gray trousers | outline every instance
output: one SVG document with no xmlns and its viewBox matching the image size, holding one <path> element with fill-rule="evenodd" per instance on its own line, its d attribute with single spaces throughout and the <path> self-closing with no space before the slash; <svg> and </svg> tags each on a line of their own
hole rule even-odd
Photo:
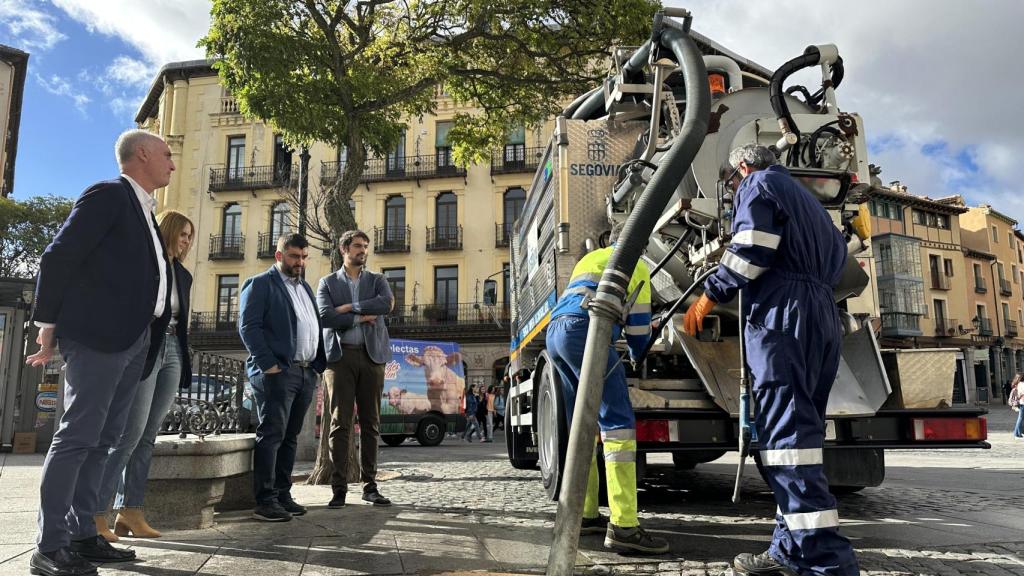
<svg viewBox="0 0 1024 576">
<path fill-rule="evenodd" d="M 110 449 L 123 432 L 143 369 L 151 336 L 148 327 L 128 350 L 115 353 L 99 352 L 82 343 L 65 338 L 59 338 L 59 347 L 65 361 L 64 412 L 44 462 L 40 487 L 39 534 L 36 547 L 42 552 L 51 552 L 69 545 L 71 540 L 79 540 L 97 536 L 93 516 L 105 512 L 106 506 L 99 503 L 100 484 Z"/>
<path fill-rule="evenodd" d="M 332 464 L 334 469 L 331 482 L 334 492 L 347 492 L 348 474 L 348 448 L 354 422 L 354 412 L 358 411 L 360 431 L 360 474 L 364 492 L 377 491 L 376 477 L 379 436 L 380 408 L 383 388 L 384 365 L 375 363 L 371 360 L 364 347 L 345 347 L 340 361 L 329 363 L 324 375 L 326 404 L 330 409 L 329 445 Z"/>
</svg>

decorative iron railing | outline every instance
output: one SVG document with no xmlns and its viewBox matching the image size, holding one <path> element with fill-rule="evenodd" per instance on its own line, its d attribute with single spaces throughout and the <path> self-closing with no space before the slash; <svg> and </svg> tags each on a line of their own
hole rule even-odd
<svg viewBox="0 0 1024 576">
<path fill-rule="evenodd" d="M 244 259 L 244 253 L 245 237 L 241 234 L 233 234 L 229 235 L 210 235 L 209 256 L 209 260 L 221 260 Z"/>
<path fill-rule="evenodd" d="M 254 427 L 254 406 L 251 389 L 248 384 L 244 361 L 237 359 L 198 351 L 192 353 L 192 365 L 193 375 L 189 388 L 180 390 L 161 427 L 161 434 L 178 434 L 182 439 L 191 434 L 202 437 L 224 433 L 246 432 Z"/>
<path fill-rule="evenodd" d="M 457 250 L 462 248 L 462 225 L 455 226 L 445 226 L 430 228 L 426 228 L 426 249 L 429 251 L 452 250 Z"/>
<path fill-rule="evenodd" d="M 396 226 L 374 227 L 374 240 L 371 249 L 376 253 L 410 252 L 411 226 L 406 226 Z"/>
<path fill-rule="evenodd" d="M 508 144 L 504 149 L 492 153 L 490 165 L 491 174 L 516 173 L 527 172 L 531 173 L 537 170 L 544 153 L 544 147 L 535 147 L 527 148 Z"/>
</svg>

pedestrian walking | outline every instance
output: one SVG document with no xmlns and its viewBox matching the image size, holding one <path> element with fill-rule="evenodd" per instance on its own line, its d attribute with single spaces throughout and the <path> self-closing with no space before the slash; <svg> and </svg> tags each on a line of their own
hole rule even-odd
<svg viewBox="0 0 1024 576">
<path fill-rule="evenodd" d="M 291 494 L 291 477 L 296 454 L 298 435 L 318 384 L 318 376 L 327 367 L 320 322 L 312 289 L 303 279 L 308 253 L 308 241 L 297 233 L 278 238 L 274 264 L 265 272 L 247 279 L 240 292 L 239 334 L 248 352 L 247 369 L 255 401 L 258 421 L 253 459 L 254 519 L 270 522 L 283 522 L 306 513 L 306 508 L 295 501 Z"/>
<path fill-rule="evenodd" d="M 488 417 L 490 413 L 488 407 L 491 401 L 489 391 L 482 386 L 478 389 L 479 391 L 477 410 L 477 420 L 483 436 L 482 442 L 493 442 L 491 435 L 493 431 L 488 421 Z"/>
<path fill-rule="evenodd" d="M 46 364 L 59 348 L 65 362 L 64 411 L 45 458 L 40 486 L 39 533 L 30 563 L 30 572 L 47 576 L 83 576 L 97 573 L 91 562 L 115 562 L 135 559 L 135 551 L 115 548 L 98 533 L 94 517 L 107 507 L 100 503 L 100 487 L 109 451 L 123 433 L 140 379 L 146 377 L 155 359 L 149 357 L 153 321 L 164 316 L 169 305 L 169 266 L 153 214 L 155 189 L 166 186 L 175 167 L 167 144 L 159 136 L 143 130 L 130 130 L 119 135 L 114 151 L 121 173 L 119 179 L 93 184 L 80 196 L 57 235 L 41 256 L 32 319 L 40 329 L 37 339 L 40 349 L 25 360 L 34 367 Z"/>
<path fill-rule="evenodd" d="M 477 385 L 470 385 L 468 392 L 465 395 L 465 414 L 467 421 L 467 427 L 462 439 L 468 442 L 472 442 L 472 436 L 475 432 L 482 441 L 483 437 L 477 417 L 477 413 L 479 405 L 479 399 L 476 393 Z"/>
<path fill-rule="evenodd" d="M 610 519 L 599 514 L 598 503 L 598 473 L 596 459 L 592 456 L 584 504 L 581 534 L 605 532 L 604 546 L 622 553 L 645 554 L 661 554 L 669 551 L 667 540 L 649 534 L 640 527 L 637 509 L 636 447 L 636 421 L 629 395 L 624 369 L 613 344 L 624 330 L 631 360 L 639 360 L 651 335 L 651 298 L 649 269 L 641 260 L 633 272 L 628 287 L 629 294 L 638 294 L 626 321 L 615 325 L 609 347 L 605 383 L 598 416 L 605 464 Z M 572 422 L 590 320 L 587 310 L 582 307 L 585 297 L 594 295 L 622 228 L 621 224 L 615 224 L 609 238 L 613 245 L 587 253 L 575 266 L 566 288 L 555 305 L 545 339 L 552 362 L 558 374 L 563 393 L 567 422 Z"/>
<path fill-rule="evenodd" d="M 333 472 L 331 480 L 333 495 L 327 507 L 338 508 L 345 506 L 348 485 L 350 436 L 354 425 L 354 411 L 357 410 L 360 429 L 360 477 L 363 484 L 362 499 L 376 506 L 390 506 L 392 502 L 380 493 L 376 480 L 381 398 L 383 394 L 384 366 L 392 358 L 389 336 L 383 317 L 393 309 L 394 297 L 384 276 L 366 269 L 369 236 L 360 230 L 349 230 L 341 236 L 339 248 L 344 263 L 337 272 L 321 279 L 318 287 L 317 298 L 328 349 L 328 365 L 325 377 L 326 404 L 330 409 L 329 448 Z"/>
<path fill-rule="evenodd" d="M 504 422 L 506 401 L 505 390 L 504 386 L 499 386 L 496 390 L 496 395 L 494 400 L 495 426 L 496 428 L 504 430 Z"/>
<path fill-rule="evenodd" d="M 1024 439 L 1024 375 L 1017 373 L 1012 381 L 1010 391 L 1008 395 L 1008 405 L 1017 413 L 1017 417 L 1013 432 L 1014 437 L 1020 439 Z"/>
<path fill-rule="evenodd" d="M 149 525 L 144 514 L 144 496 L 156 437 L 179 389 L 190 387 L 192 376 L 188 337 L 189 299 L 193 277 L 182 263 L 192 243 L 195 229 L 190 219 L 180 212 L 169 210 L 157 216 L 164 251 L 171 265 L 170 284 L 170 306 L 166 308 L 163 316 L 153 324 L 154 332 L 162 334 L 163 338 L 151 338 L 149 356 L 155 358 L 149 376 L 139 382 L 124 431 L 109 454 L 101 483 L 99 502 L 102 510 L 95 518 L 97 532 L 112 543 L 127 535 L 142 538 L 157 538 L 161 533 Z M 106 509 L 113 499 L 113 509 L 118 512 L 113 533 L 108 527 Z"/>
<path fill-rule="evenodd" d="M 742 288 L 746 357 L 753 379 L 755 424 L 760 450 L 755 457 L 762 476 L 773 491 L 778 507 L 774 537 L 768 550 L 760 554 L 739 554 L 734 560 L 734 569 L 741 574 L 774 574 L 859 575 L 858 563 L 849 541 L 840 534 L 836 504 L 823 471 L 823 450 L 826 404 L 839 367 L 842 333 L 833 291 L 847 260 L 846 242 L 819 201 L 791 177 L 787 168 L 777 165 L 774 153 L 764 146 L 748 145 L 733 150 L 728 161 L 743 179 L 737 190 L 731 242 L 716 272 L 706 281 L 704 294 L 686 312 L 683 329 L 695 336 L 705 317 L 717 303 L 729 302 Z"/>
</svg>

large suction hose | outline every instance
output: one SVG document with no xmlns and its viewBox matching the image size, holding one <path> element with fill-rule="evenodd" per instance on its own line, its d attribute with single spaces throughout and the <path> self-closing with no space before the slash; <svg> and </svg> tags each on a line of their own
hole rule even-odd
<svg viewBox="0 0 1024 576">
<path fill-rule="evenodd" d="M 620 321 L 629 282 L 646 242 L 678 185 L 689 169 L 707 133 L 711 100 L 703 56 L 689 34 L 689 17 L 681 30 L 676 23 L 656 17 L 656 35 L 661 45 L 671 51 L 681 66 L 686 87 L 686 108 L 681 133 L 664 157 L 626 222 L 618 243 L 602 276 L 596 295 L 589 305 L 590 322 L 560 493 L 552 546 L 550 551 L 547 572 L 548 576 L 564 576 L 572 574 L 577 552 L 581 518 L 590 461 L 598 428 L 597 415 L 603 390 L 609 345 L 614 324 Z M 583 104 L 573 117 L 583 117 Z"/>
<path fill-rule="evenodd" d="M 581 97 L 583 101 L 577 104 L 578 98 L 562 114 L 572 119 L 590 120 L 599 117 L 604 110 L 604 92 L 602 87 L 598 87 Z M 636 50 L 622 68 L 624 81 L 637 82 L 643 83 L 643 69 L 647 62 L 653 42 L 649 40 Z"/>
</svg>

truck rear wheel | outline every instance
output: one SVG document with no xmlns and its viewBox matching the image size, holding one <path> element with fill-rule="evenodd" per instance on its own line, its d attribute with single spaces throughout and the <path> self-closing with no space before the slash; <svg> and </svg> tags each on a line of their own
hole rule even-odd
<svg viewBox="0 0 1024 576">
<path fill-rule="evenodd" d="M 386 435 L 381 435 L 381 438 L 386 445 L 394 447 L 402 444 L 406 440 L 407 436 L 403 434 L 388 434 Z"/>
<path fill-rule="evenodd" d="M 541 470 L 542 482 L 550 500 L 557 501 L 565 462 L 568 438 L 568 425 L 566 421 L 564 401 L 560 382 L 550 361 L 547 361 L 547 355 L 542 353 L 543 364 L 539 371 L 539 381 L 535 393 L 535 421 L 538 437 L 538 463 Z"/>
<path fill-rule="evenodd" d="M 516 431 L 512 424 L 512 411 L 507 405 L 504 420 L 504 433 L 506 441 L 506 448 L 510 464 L 513 468 L 522 470 L 529 469 L 536 469 L 538 460 L 536 455 L 527 455 L 526 448 L 532 443 L 529 432 Z"/>
<path fill-rule="evenodd" d="M 446 427 L 443 419 L 436 415 L 431 414 L 422 418 L 418 426 L 416 436 L 419 443 L 424 446 L 437 446 L 443 441 Z"/>
</svg>

